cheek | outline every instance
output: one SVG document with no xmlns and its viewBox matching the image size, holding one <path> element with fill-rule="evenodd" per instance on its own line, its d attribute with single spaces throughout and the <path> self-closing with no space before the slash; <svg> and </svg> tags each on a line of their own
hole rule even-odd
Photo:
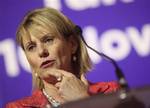
<svg viewBox="0 0 150 108">
<path fill-rule="evenodd" d="M 27 54 L 26 57 L 27 55 L 27 59 L 29 63 L 32 68 L 37 68 L 39 65 L 40 64 L 38 58 L 35 54 Z"/>
<path fill-rule="evenodd" d="M 70 51 L 70 50 L 67 46 L 67 44 L 66 46 L 63 42 L 63 44 L 59 44 L 52 46 L 54 47 L 49 48 L 49 52 L 51 57 L 56 59 L 57 61 L 57 65 L 61 65 L 68 64 L 68 62 L 69 62 L 71 57 L 69 56 L 71 56 Z"/>
<path fill-rule="evenodd" d="M 66 65 L 70 65 L 71 60 L 71 56 L 70 49 L 66 47 L 61 48 L 58 52 L 58 56 L 61 63 L 61 65 L 64 65 L 62 66 Z"/>
</svg>

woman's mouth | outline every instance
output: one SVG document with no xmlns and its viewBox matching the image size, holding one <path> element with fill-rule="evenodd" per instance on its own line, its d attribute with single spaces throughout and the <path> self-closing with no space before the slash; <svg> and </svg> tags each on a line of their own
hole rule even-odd
<svg viewBox="0 0 150 108">
<path fill-rule="evenodd" d="M 40 66 L 40 68 L 44 69 L 50 67 L 52 67 L 54 63 L 54 60 L 49 60 L 42 62 L 42 64 Z"/>
</svg>

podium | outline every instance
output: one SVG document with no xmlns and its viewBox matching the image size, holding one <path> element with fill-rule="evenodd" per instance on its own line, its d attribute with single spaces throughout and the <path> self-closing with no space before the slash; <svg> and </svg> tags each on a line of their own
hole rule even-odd
<svg viewBox="0 0 150 108">
<path fill-rule="evenodd" d="M 59 108 L 150 108 L 150 86 L 148 86 L 146 87 L 134 89 L 128 90 L 130 91 L 125 94 L 126 98 L 124 99 L 120 99 L 120 91 L 119 91 L 115 93 L 106 95 L 100 94 L 99 94 L 92 96 L 89 98 L 76 101 L 67 103 L 58 107 Z"/>
</svg>

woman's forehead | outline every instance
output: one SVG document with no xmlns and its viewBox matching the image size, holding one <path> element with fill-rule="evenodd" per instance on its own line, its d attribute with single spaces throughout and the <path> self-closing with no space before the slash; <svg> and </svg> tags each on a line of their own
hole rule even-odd
<svg viewBox="0 0 150 108">
<path fill-rule="evenodd" d="M 52 28 L 51 30 L 46 27 L 44 27 L 37 25 L 38 26 L 34 25 L 30 27 L 29 26 L 28 31 L 31 36 L 39 37 L 40 35 L 50 32 L 48 33 L 52 32 Z"/>
<path fill-rule="evenodd" d="M 39 39 L 46 35 L 54 37 L 54 36 L 57 37 L 55 36 L 60 36 L 60 33 L 53 28 L 44 27 L 40 26 L 31 26 L 33 27 L 29 27 L 26 32 L 27 32 L 29 33 L 25 33 L 27 34 L 22 37 L 24 42 L 23 43 L 27 42 L 28 41 L 33 41 L 35 39 Z"/>
<path fill-rule="evenodd" d="M 29 37 L 33 36 L 37 38 L 39 38 L 47 34 L 52 35 L 56 35 L 57 34 L 56 30 L 55 30 L 52 28 L 48 27 L 44 27 L 37 25 L 38 26 L 33 26 L 28 29 L 29 35 Z"/>
</svg>

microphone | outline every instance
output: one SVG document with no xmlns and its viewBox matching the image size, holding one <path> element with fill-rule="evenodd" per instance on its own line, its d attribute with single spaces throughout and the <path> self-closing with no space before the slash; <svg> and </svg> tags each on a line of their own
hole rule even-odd
<svg viewBox="0 0 150 108">
<path fill-rule="evenodd" d="M 85 40 L 82 34 L 83 34 L 82 30 L 80 26 L 76 25 L 75 28 L 75 32 L 79 35 L 80 35 L 81 38 L 84 43 L 89 49 L 93 51 L 100 56 L 111 63 L 114 67 L 115 69 L 115 73 L 117 77 L 118 81 L 118 82 L 123 93 L 125 93 L 128 89 L 129 91 L 129 87 L 124 75 L 122 71 L 114 59 L 111 58 L 103 53 L 96 50 L 88 45 Z M 121 99 L 121 96 L 120 97 Z"/>
</svg>

